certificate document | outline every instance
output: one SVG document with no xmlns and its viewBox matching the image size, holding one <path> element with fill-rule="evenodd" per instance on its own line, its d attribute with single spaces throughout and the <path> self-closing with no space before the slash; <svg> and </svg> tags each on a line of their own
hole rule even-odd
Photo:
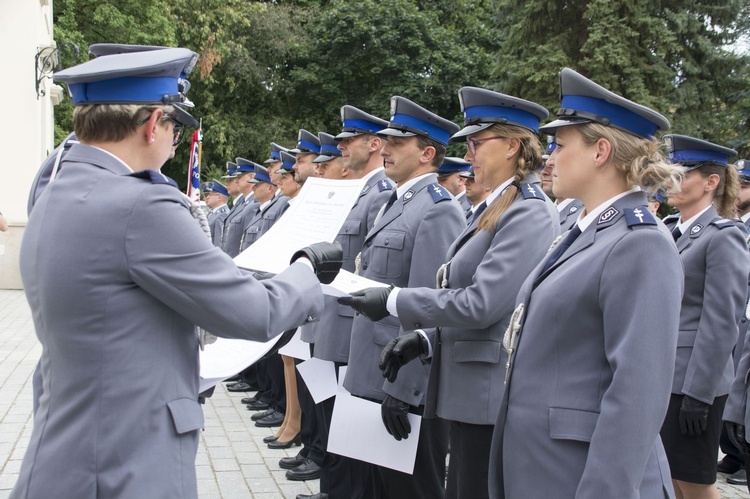
<svg viewBox="0 0 750 499">
<path fill-rule="evenodd" d="M 317 177 L 309 177 L 289 208 L 268 232 L 234 259 L 238 266 L 253 270 L 279 273 L 287 267 L 292 256 L 298 250 L 311 244 L 323 241 L 333 242 L 359 196 L 365 183 L 361 180 L 334 180 Z"/>
</svg>

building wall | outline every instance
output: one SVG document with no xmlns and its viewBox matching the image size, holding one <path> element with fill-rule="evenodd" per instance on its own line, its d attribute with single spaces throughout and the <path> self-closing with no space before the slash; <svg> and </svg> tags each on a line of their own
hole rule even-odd
<svg viewBox="0 0 750 499">
<path fill-rule="evenodd" d="M 0 53 L 5 71 L 0 82 L 0 92 L 5 110 L 4 117 L 0 122 L 0 131 L 2 154 L 0 164 L 0 210 L 11 225 L 9 231 L 4 233 L 0 232 L 0 289 L 18 289 L 22 288 L 18 266 L 20 244 L 27 219 L 26 207 L 29 189 L 39 166 L 53 148 L 53 106 L 50 98 L 52 82 L 49 78 L 39 84 L 45 95 L 38 96 L 35 86 L 35 56 L 40 47 L 54 46 L 52 31 L 52 0 L 1 0 L 0 5 Z"/>
</svg>

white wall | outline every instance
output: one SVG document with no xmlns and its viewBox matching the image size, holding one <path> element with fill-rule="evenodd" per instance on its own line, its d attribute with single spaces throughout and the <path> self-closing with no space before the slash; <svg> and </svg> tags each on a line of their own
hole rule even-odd
<svg viewBox="0 0 750 499">
<path fill-rule="evenodd" d="M 52 34 L 52 0 L 1 0 L 0 5 L 0 55 L 3 61 L 4 72 L 0 81 L 0 94 L 5 110 L 3 118 L 0 122 L 0 187 L 0 210 L 11 225 L 9 232 L 0 233 L 0 289 L 21 289 L 21 282 L 18 270 L 18 259 L 20 244 L 27 218 L 26 210 L 29 188 L 39 166 L 53 148 L 53 108 L 49 96 L 52 83 L 48 78 L 41 82 L 41 88 L 45 90 L 45 95 L 37 97 L 35 86 L 35 56 L 39 48 L 54 44 Z"/>
</svg>

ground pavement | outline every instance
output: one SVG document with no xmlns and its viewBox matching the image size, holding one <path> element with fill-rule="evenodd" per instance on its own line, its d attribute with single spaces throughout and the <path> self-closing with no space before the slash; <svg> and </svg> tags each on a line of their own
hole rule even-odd
<svg viewBox="0 0 750 499">
<path fill-rule="evenodd" d="M 286 450 L 270 450 L 261 439 L 273 433 L 272 429 L 254 427 L 250 414 L 239 401 L 245 394 L 230 394 L 220 385 L 204 407 L 205 425 L 196 461 L 199 495 L 200 499 L 221 499 L 253 498 L 262 499 L 293 498 L 300 493 L 313 493 L 319 490 L 319 481 L 292 482 L 285 479 L 285 470 L 278 468 L 278 460 L 282 457 L 295 455 L 299 447 Z M 21 461 L 30 437 L 32 421 L 31 380 L 33 371 L 40 355 L 41 348 L 35 337 L 29 309 L 23 291 L 0 290 L 0 499 L 7 498 L 18 476 Z M 726 484 L 724 475 L 720 475 L 718 482 L 721 497 L 725 499 L 750 499 L 745 488 Z"/>
</svg>

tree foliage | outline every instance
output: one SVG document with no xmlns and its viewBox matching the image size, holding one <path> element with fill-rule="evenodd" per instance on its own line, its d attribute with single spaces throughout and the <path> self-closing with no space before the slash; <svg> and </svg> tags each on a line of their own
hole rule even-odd
<svg viewBox="0 0 750 499">
<path fill-rule="evenodd" d="M 569 66 L 620 94 L 657 109 L 673 121 L 673 132 L 690 134 L 741 149 L 742 155 L 750 156 L 750 72 L 747 51 L 740 55 L 727 48 L 750 33 L 750 0 L 630 0 L 624 3 L 605 0 L 364 0 L 349 2 L 342 0 L 120 0 L 56 0 L 55 5 L 55 38 L 62 51 L 64 67 L 89 59 L 85 48 L 96 42 L 136 43 L 189 47 L 202 55 L 198 65 L 190 77 L 194 116 L 202 119 L 204 135 L 203 162 L 206 179 L 219 173 L 225 162 L 239 155 L 259 162 L 266 158 L 271 140 L 291 147 L 299 128 L 335 133 L 340 125 L 339 107 L 348 103 L 387 119 L 391 95 L 402 95 L 449 119 L 460 121 L 457 91 L 463 85 L 486 87 L 538 102 L 554 111 L 558 106 L 557 72 Z M 184 185 L 189 149 L 183 146 L 164 170 Z M 56 109 L 56 137 L 59 141 L 71 130 L 71 104 L 67 102 Z M 463 154 L 456 145 L 448 153 Z M 76 58 L 72 43 L 82 49 Z"/>
</svg>

